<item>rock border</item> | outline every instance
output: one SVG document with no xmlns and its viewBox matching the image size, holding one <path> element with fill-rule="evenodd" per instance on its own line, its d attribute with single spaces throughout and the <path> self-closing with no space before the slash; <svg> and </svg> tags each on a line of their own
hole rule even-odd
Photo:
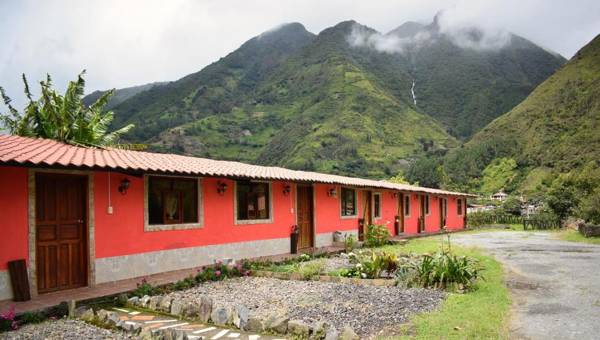
<svg viewBox="0 0 600 340">
<path fill-rule="evenodd" d="M 393 279 L 385 279 L 381 278 L 375 279 L 350 278 L 346 277 L 325 275 L 316 275 L 308 279 L 312 281 L 330 282 L 352 284 L 367 286 L 396 286 L 396 281 Z M 253 270 L 250 276 L 259 277 L 272 278 L 284 280 L 308 281 L 298 273 L 290 272 L 278 272 L 258 270 Z"/>
<path fill-rule="evenodd" d="M 201 296 L 199 303 L 187 302 L 162 296 L 145 296 L 141 298 L 133 297 L 128 300 L 127 304 L 132 307 L 154 310 L 154 311 L 168 314 L 181 319 L 199 320 L 204 323 L 211 324 L 222 327 L 230 327 L 249 332 L 287 335 L 295 339 L 336 340 L 356 340 L 360 338 L 349 325 L 339 331 L 327 322 L 307 323 L 301 320 L 294 320 L 285 315 L 273 314 L 265 318 L 252 316 L 249 309 L 245 305 L 239 304 L 233 308 L 221 307 L 216 307 L 211 296 Z M 120 328 L 129 333 L 138 334 L 143 337 L 148 335 L 150 339 L 172 339 L 168 337 L 173 335 L 171 329 L 165 330 L 170 334 L 139 334 L 139 330 L 131 329 L 131 325 L 115 320 L 114 315 L 118 316 L 116 312 L 99 311 L 96 318 L 110 326 Z M 85 315 L 89 317 L 89 311 Z"/>
</svg>

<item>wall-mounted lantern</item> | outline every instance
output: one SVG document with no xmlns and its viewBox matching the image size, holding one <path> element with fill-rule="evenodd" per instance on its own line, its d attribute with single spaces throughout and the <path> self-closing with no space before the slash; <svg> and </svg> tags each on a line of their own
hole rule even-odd
<svg viewBox="0 0 600 340">
<path fill-rule="evenodd" d="M 118 191 L 123 195 L 125 195 L 130 186 L 130 181 L 128 178 L 124 178 L 121 182 L 118 188 Z"/>
<path fill-rule="evenodd" d="M 217 183 L 217 191 L 219 195 L 223 196 L 227 188 L 227 184 L 225 182 L 219 181 Z"/>
<path fill-rule="evenodd" d="M 287 185 L 284 185 L 283 192 L 284 196 L 286 196 L 290 194 L 291 190 L 291 186 L 289 184 L 285 184 Z"/>
<path fill-rule="evenodd" d="M 331 187 L 333 188 L 328 189 L 327 195 L 330 197 L 336 197 L 337 195 L 337 191 L 335 187 Z"/>
</svg>

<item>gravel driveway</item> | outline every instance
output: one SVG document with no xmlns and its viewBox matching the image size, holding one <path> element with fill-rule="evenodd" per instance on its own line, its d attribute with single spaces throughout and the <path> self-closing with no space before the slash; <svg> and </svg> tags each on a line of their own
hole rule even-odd
<svg viewBox="0 0 600 340">
<path fill-rule="evenodd" d="M 548 232 L 504 232 L 500 231 L 471 234 L 456 234 L 452 236 L 453 242 L 469 246 L 477 246 L 485 249 L 503 263 L 508 271 L 507 283 L 513 296 L 513 307 L 511 325 L 511 338 L 546 339 L 598 339 L 600 335 L 600 246 L 587 244 L 562 241 L 554 239 L 556 234 Z"/>
</svg>

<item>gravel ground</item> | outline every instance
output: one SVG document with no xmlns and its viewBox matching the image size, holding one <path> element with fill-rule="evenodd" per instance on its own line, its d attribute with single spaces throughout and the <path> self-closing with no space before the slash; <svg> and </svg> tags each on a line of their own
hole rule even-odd
<svg viewBox="0 0 600 340">
<path fill-rule="evenodd" d="M 353 266 L 352 265 L 347 258 L 344 258 L 340 256 L 333 256 L 335 257 L 326 258 L 322 258 L 310 261 L 310 262 L 315 261 L 324 261 L 325 266 L 324 269 L 325 273 L 333 272 L 334 271 L 345 268 L 349 268 Z"/>
<path fill-rule="evenodd" d="M 264 317 L 274 314 L 286 314 L 292 319 L 300 319 L 308 322 L 319 321 L 327 321 L 339 329 L 348 324 L 361 336 L 374 335 L 385 327 L 396 326 L 405 322 L 411 314 L 434 309 L 445 297 L 444 293 L 436 290 L 414 289 L 404 289 L 396 287 L 382 287 L 312 281 L 296 281 L 248 277 L 208 283 L 188 290 L 171 293 L 167 296 L 188 301 L 197 301 L 203 295 L 213 297 L 216 306 L 232 307 L 238 304 L 245 304 L 253 315 Z"/>
<path fill-rule="evenodd" d="M 485 248 L 508 268 L 507 283 L 514 298 L 511 325 L 511 339 L 599 339 L 600 327 L 600 245 L 560 241 L 553 238 L 557 235 L 551 232 L 485 232 L 474 234 L 457 234 L 452 236 L 452 241 L 459 244 Z"/>
<path fill-rule="evenodd" d="M 14 331 L 0 334 L 0 339 L 34 339 L 38 340 L 55 339 L 66 339 L 70 340 L 89 339 L 97 340 L 112 339 L 128 339 L 123 334 L 106 329 L 96 327 L 79 320 L 63 319 L 52 320 L 37 324 L 32 324 L 26 325 Z"/>
</svg>

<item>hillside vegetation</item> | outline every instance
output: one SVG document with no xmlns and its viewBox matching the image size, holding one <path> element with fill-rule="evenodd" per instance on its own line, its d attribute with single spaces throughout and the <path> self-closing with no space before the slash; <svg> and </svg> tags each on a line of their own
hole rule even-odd
<svg viewBox="0 0 600 340">
<path fill-rule="evenodd" d="M 465 138 L 481 126 L 521 100 L 540 82 L 564 61 L 560 58 L 515 35 L 506 46 L 485 50 L 457 46 L 435 23 L 427 25 L 408 23 L 385 35 L 353 21 L 345 21 L 314 35 L 297 23 L 285 25 L 252 38 L 230 54 L 199 71 L 176 81 L 153 86 L 126 99 L 112 108 L 116 114 L 114 128 L 130 123 L 138 126 L 127 137 L 130 142 L 149 144 L 152 150 L 326 172 L 378 178 L 391 177 L 406 169 L 408 165 L 432 152 L 442 154 L 458 145 L 456 138 Z M 373 45 L 352 43 L 355 34 L 382 39 L 398 36 L 410 40 L 424 30 L 432 38 L 422 46 L 407 45 L 402 51 L 384 51 Z M 410 89 L 416 91 L 416 106 Z"/>
</svg>

